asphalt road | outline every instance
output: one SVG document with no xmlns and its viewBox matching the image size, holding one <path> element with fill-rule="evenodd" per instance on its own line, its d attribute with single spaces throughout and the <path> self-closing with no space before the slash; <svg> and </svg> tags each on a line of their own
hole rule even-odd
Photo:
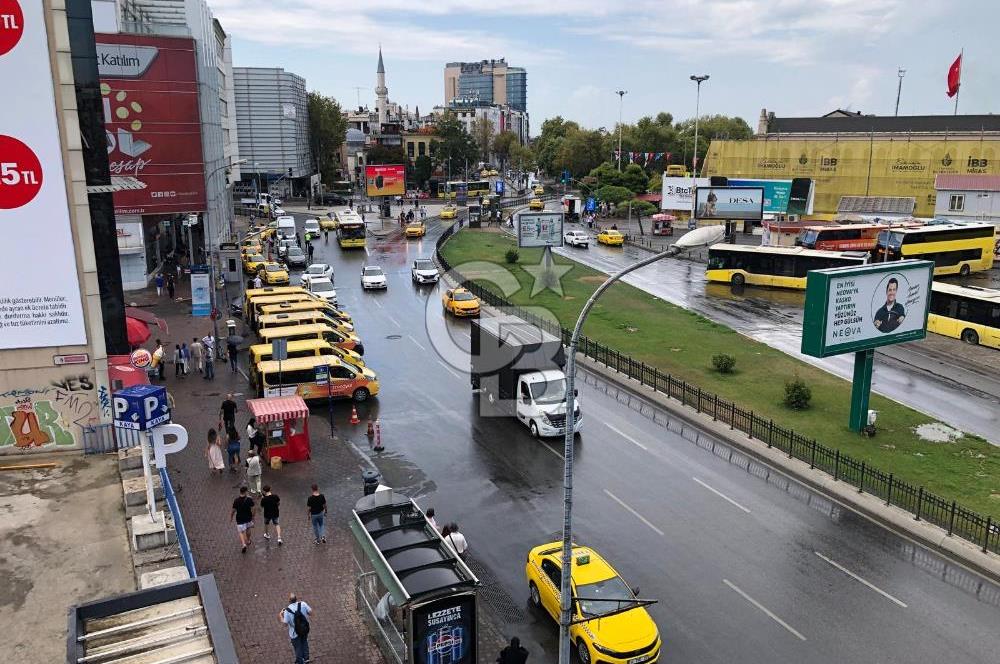
<svg viewBox="0 0 1000 664">
<path fill-rule="evenodd" d="M 666 641 L 661 662 L 912 662 L 916 661 L 995 662 L 1000 638 L 1000 588 L 881 528 L 720 445 L 712 453 L 712 441 L 651 407 L 644 408 L 587 374 L 579 388 L 585 427 L 576 448 L 575 540 L 596 547 L 644 597 L 660 600 L 649 609 Z M 388 484 L 436 508 L 439 523 L 457 520 L 470 541 L 474 567 L 485 583 L 480 596 L 505 618 L 508 635 L 519 634 L 539 663 L 555 661 L 557 626 L 528 607 L 523 563 L 529 547 L 558 538 L 562 520 L 561 441 L 536 441 L 513 419 L 480 416 L 461 360 L 449 361 L 443 338 L 467 345 L 467 322 L 442 319 L 438 288 L 414 287 L 407 271 L 414 258 L 433 254 L 434 240 L 446 224 L 431 218 L 429 236 L 420 241 L 370 240 L 368 251 L 342 251 L 334 244 L 316 243 L 316 258 L 333 264 L 340 303 L 352 313 L 366 346 L 365 360 L 379 375 L 383 391 L 358 412 L 380 418 L 386 452 L 372 457 Z M 388 292 L 361 292 L 359 271 L 366 261 L 382 265 L 389 275 Z M 368 442 L 345 424 L 351 406 L 338 403 L 335 414 L 338 426 L 365 455 Z"/>
<path fill-rule="evenodd" d="M 931 339 L 877 351 L 872 386 L 874 391 L 928 414 L 958 429 L 979 435 L 1000 445 L 1000 372 L 995 371 L 997 351 L 984 348 L 968 348 L 960 342 L 929 335 Z M 726 284 L 707 283 L 703 264 L 679 259 L 665 259 L 625 277 L 624 281 L 665 300 L 689 309 L 764 343 L 849 380 L 853 377 L 853 354 L 821 359 L 800 354 L 804 293 L 749 287 L 737 294 Z M 565 247 L 554 251 L 610 275 L 647 254 L 646 250 L 629 247 L 605 247 L 595 242 L 587 249 Z M 993 369 L 983 370 L 984 366 L 993 363 Z"/>
</svg>

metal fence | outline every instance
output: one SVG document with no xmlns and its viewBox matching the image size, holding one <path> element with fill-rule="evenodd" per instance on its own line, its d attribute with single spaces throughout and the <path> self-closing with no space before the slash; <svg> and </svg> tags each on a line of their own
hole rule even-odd
<svg viewBox="0 0 1000 664">
<path fill-rule="evenodd" d="M 869 493 L 914 515 L 915 520 L 925 520 L 977 545 L 984 552 L 1000 553 L 1000 523 L 930 492 L 922 486 L 914 486 L 868 464 L 817 442 L 777 423 L 707 391 L 589 338 L 581 334 L 578 352 L 642 384 L 670 397 L 739 431 L 787 454 L 829 474 L 837 481 L 843 481 L 857 488 L 860 493 Z M 437 240 L 436 255 L 443 267 L 461 281 L 463 285 L 489 305 L 498 307 L 561 338 L 568 345 L 572 331 L 511 303 L 503 297 L 473 281 L 467 280 L 455 271 L 439 250 L 457 229 L 455 225 L 445 231 Z"/>
<path fill-rule="evenodd" d="M 141 441 L 141 435 L 139 431 L 116 428 L 111 424 L 103 424 L 83 427 L 83 446 L 85 454 L 95 454 L 116 452 L 121 449 L 125 449 L 138 446 Z"/>
</svg>

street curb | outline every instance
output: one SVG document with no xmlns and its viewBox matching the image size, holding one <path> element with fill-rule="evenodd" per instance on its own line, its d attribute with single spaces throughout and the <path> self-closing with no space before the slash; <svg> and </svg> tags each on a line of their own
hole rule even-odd
<svg viewBox="0 0 1000 664">
<path fill-rule="evenodd" d="M 731 445 L 798 482 L 822 494 L 847 508 L 903 537 L 911 540 L 996 583 L 1000 583 L 1000 558 L 982 551 L 978 546 L 960 538 L 948 536 L 944 530 L 925 521 L 916 521 L 911 514 L 893 506 L 886 506 L 882 500 L 834 479 L 822 471 L 809 469 L 807 463 L 789 457 L 775 448 L 768 448 L 764 442 L 749 438 L 702 414 L 591 359 L 577 352 L 577 364 L 641 398 L 646 399 L 695 427 Z"/>
</svg>

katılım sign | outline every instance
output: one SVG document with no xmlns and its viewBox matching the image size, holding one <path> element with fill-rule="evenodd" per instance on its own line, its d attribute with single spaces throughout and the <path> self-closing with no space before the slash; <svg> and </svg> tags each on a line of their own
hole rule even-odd
<svg viewBox="0 0 1000 664">
<path fill-rule="evenodd" d="M 906 260 L 852 267 L 810 271 L 807 276 L 806 297 L 801 352 L 815 358 L 865 350 L 892 344 L 925 338 L 934 264 L 930 261 Z"/>
</svg>

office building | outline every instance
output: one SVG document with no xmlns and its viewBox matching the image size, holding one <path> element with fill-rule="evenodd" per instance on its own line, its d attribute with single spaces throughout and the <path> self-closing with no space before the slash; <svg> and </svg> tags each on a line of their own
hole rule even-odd
<svg viewBox="0 0 1000 664">
<path fill-rule="evenodd" d="M 527 76 L 524 68 L 509 66 L 505 59 L 495 60 L 484 60 L 477 62 L 452 62 L 446 64 L 444 72 L 445 96 L 444 105 L 449 106 L 455 99 L 472 100 L 484 106 L 495 105 L 508 106 L 517 111 L 526 112 Z"/>
</svg>

